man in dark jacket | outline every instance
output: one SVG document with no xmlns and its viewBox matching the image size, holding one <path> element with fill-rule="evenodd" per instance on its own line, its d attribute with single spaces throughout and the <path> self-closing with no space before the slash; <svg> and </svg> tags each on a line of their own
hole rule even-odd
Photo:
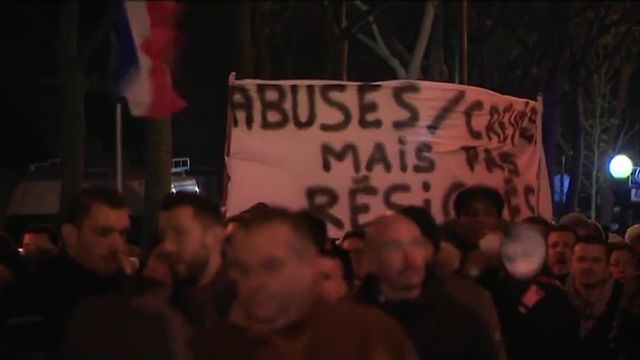
<svg viewBox="0 0 640 360">
<path fill-rule="evenodd" d="M 390 215 L 385 215 L 376 219 L 366 227 L 365 260 L 372 274 L 366 280 L 358 296 L 359 301 L 376 306 L 399 321 L 411 339 L 422 359 L 497 359 L 499 355 L 495 344 L 496 340 L 483 320 L 472 310 L 456 301 L 448 292 L 441 282 L 428 279 L 427 268 L 432 262 L 438 246 L 436 225 L 431 215 L 422 209 L 411 207 Z"/>
<path fill-rule="evenodd" d="M 221 270 L 222 261 L 221 256 L 225 235 L 219 208 L 208 199 L 198 194 L 177 192 L 166 196 L 162 201 L 158 229 L 159 243 L 153 252 L 152 257 L 144 272 L 144 276 L 154 278 L 163 282 L 171 288 L 166 294 L 165 300 L 177 310 L 191 326 L 193 330 L 200 330 L 213 325 L 227 314 L 234 296 L 234 290 L 227 273 Z"/>
<path fill-rule="evenodd" d="M 88 298 L 121 291 L 124 278 L 128 270 L 125 254 L 127 235 L 130 229 L 130 222 L 127 204 L 121 194 L 111 188 L 89 187 L 81 190 L 73 196 L 62 217 L 61 229 L 63 244 L 63 249 L 60 255 L 54 259 L 30 282 L 23 284 L 17 292 L 24 299 L 12 312 L 6 322 L 12 328 L 7 331 L 12 334 L 24 334 L 19 342 L 27 341 L 27 347 L 47 354 L 52 358 L 61 358 L 61 350 L 64 345 L 68 321 L 77 305 Z"/>
<path fill-rule="evenodd" d="M 230 241 L 228 257 L 230 273 L 237 285 L 238 295 L 229 319 L 208 333 L 197 337 L 194 342 L 194 354 L 196 359 L 319 359 L 415 359 L 415 354 L 408 339 L 400 327 L 394 320 L 377 310 L 349 303 L 329 304 L 319 298 L 320 269 L 317 265 L 319 253 L 304 222 L 297 216 L 285 210 L 272 209 L 240 221 Z"/>
<path fill-rule="evenodd" d="M 566 286 L 574 303 L 578 307 L 581 316 L 580 327 L 581 349 L 578 357 L 582 359 L 594 359 L 605 360 L 618 358 L 617 349 L 621 304 L 624 288 L 622 284 L 615 281 L 609 276 L 607 245 L 599 235 L 588 235 L 578 239 L 574 247 L 570 273 Z"/>
</svg>

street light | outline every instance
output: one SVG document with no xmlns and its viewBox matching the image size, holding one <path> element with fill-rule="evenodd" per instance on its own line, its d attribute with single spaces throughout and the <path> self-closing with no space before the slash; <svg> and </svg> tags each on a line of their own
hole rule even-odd
<svg viewBox="0 0 640 360">
<path fill-rule="evenodd" d="M 616 156 L 610 161 L 609 166 L 609 171 L 611 175 L 615 178 L 619 179 L 626 178 L 630 175 L 633 169 L 633 164 L 631 160 L 625 155 L 621 154 Z"/>
</svg>

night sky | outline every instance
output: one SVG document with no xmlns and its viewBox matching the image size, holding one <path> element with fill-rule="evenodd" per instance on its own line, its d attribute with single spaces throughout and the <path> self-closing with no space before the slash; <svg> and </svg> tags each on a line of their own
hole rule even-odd
<svg viewBox="0 0 640 360">
<path fill-rule="evenodd" d="M 3 127 L 1 133 L 0 185 L 6 191 L 6 178 L 14 179 L 25 174 L 28 164 L 59 157 L 60 140 L 59 91 L 56 81 L 56 46 L 51 42 L 59 33 L 60 3 L 32 3 L 16 1 L 2 5 L 2 51 L 0 67 L 4 86 Z M 220 177 L 223 168 L 228 76 L 231 71 L 238 70 L 239 52 L 236 18 L 238 2 L 189 2 L 179 26 L 184 35 L 184 44 L 174 71 L 174 85 L 189 105 L 173 117 L 173 157 L 191 157 L 193 167 L 209 168 Z M 541 6 L 530 3 L 504 2 L 496 3 L 470 2 L 469 30 L 470 84 L 521 97 L 534 98 L 538 91 L 535 64 L 526 64 L 528 54 L 521 49 L 530 45 L 536 52 L 536 60 L 553 54 L 553 43 L 541 40 L 546 30 L 559 25 L 552 20 L 556 14 L 551 3 Z M 291 6 L 274 6 L 266 20 L 274 24 L 268 45 L 272 79 L 301 78 L 327 78 L 327 59 L 330 49 L 324 2 L 305 2 Z M 111 167 L 114 162 L 114 99 L 110 91 L 113 84 L 111 77 L 112 39 L 104 37 L 85 70 L 90 85 L 85 98 L 87 127 L 86 167 Z M 383 9 L 377 17 L 380 27 L 392 34 L 405 49 L 412 50 L 422 18 L 424 4 L 420 2 L 379 2 L 365 2 Z M 353 39 L 349 42 L 349 81 L 378 81 L 395 79 L 396 75 L 388 64 L 360 41 Z M 453 82 L 460 14 L 459 3 L 448 3 L 437 17 L 445 30 L 443 38 L 444 61 L 449 65 L 449 82 Z M 124 161 L 131 167 L 144 167 L 144 120 L 124 115 Z M 82 1 L 80 7 L 79 48 L 84 48 L 111 3 Z M 629 111 L 639 114 L 640 75 L 636 66 L 629 89 Z M 260 76 L 260 56 L 256 60 L 256 77 Z M 503 23 L 497 31 L 493 25 L 499 17 Z M 351 7 L 349 19 L 358 18 Z M 553 41 L 553 32 L 546 34 Z M 523 63 L 534 68 L 522 68 Z M 633 6 L 637 16 L 639 7 Z M 635 136 L 640 143 L 640 132 Z"/>
</svg>

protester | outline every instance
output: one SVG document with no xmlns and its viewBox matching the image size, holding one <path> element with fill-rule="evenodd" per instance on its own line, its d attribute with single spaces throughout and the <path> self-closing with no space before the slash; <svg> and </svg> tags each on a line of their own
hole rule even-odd
<svg viewBox="0 0 640 360">
<path fill-rule="evenodd" d="M 522 223 L 534 226 L 539 232 L 542 237 L 546 238 L 550 229 L 552 225 L 548 220 L 543 217 L 538 215 L 534 215 L 526 218 L 521 221 Z"/>
<path fill-rule="evenodd" d="M 566 285 L 572 300 L 579 310 L 581 315 L 580 326 L 580 350 L 576 358 L 587 359 L 616 359 L 616 336 L 618 332 L 617 326 L 623 293 L 623 284 L 614 281 L 609 275 L 609 261 L 606 244 L 601 237 L 596 234 L 591 234 L 579 238 L 574 247 L 569 278 Z"/>
<path fill-rule="evenodd" d="M 466 276 L 473 278 L 492 278 L 500 264 L 500 246 L 504 222 L 502 215 L 505 206 L 501 194 L 495 189 L 484 186 L 472 186 L 464 189 L 457 194 L 454 200 L 454 210 L 456 218 L 467 234 L 467 251 L 463 253 L 463 260 L 460 271 Z"/>
<path fill-rule="evenodd" d="M 433 261 L 439 245 L 436 225 L 431 216 L 422 209 L 412 207 L 393 214 L 379 217 L 366 227 L 365 258 L 371 271 L 357 297 L 359 301 L 376 306 L 399 321 L 411 339 L 421 357 L 426 359 L 453 358 L 495 359 L 499 357 L 495 344 L 496 340 L 482 318 L 469 308 L 458 303 L 440 282 L 432 279 L 433 274 L 427 270 Z"/>
<path fill-rule="evenodd" d="M 638 263 L 633 254 L 633 248 L 629 243 L 622 243 L 610 244 L 610 264 L 609 268 L 612 275 L 615 279 L 623 283 L 624 289 L 621 305 L 622 311 L 620 315 L 619 334 L 617 341 L 618 348 L 621 355 L 621 359 L 626 360 L 636 359 L 640 358 L 640 344 L 638 340 L 640 337 L 640 287 L 638 279 Z"/>
<path fill-rule="evenodd" d="M 366 270 L 363 263 L 364 239 L 364 231 L 360 230 L 352 230 L 345 233 L 338 243 L 344 249 L 348 252 L 354 269 L 355 280 L 354 281 L 356 287 L 358 287 L 361 283 L 366 274 Z"/>
<path fill-rule="evenodd" d="M 622 302 L 622 306 L 624 306 L 630 302 L 630 298 L 640 291 L 638 279 L 639 273 L 638 268 L 638 263 L 633 255 L 633 249 L 630 244 L 624 243 L 615 243 L 609 245 L 609 269 L 611 274 L 614 279 L 620 282 L 624 285 L 624 293 Z"/>
<path fill-rule="evenodd" d="M 573 229 L 566 225 L 553 225 L 550 229 L 546 238 L 547 240 L 547 265 L 552 276 L 559 281 L 564 284 L 569 274 L 573 250 L 573 248 L 577 240 L 577 236 Z"/>
<path fill-rule="evenodd" d="M 335 244 L 331 244 L 329 248 L 320 252 L 321 255 L 319 261 L 321 281 L 320 288 L 322 297 L 328 302 L 337 302 L 345 300 L 350 295 L 354 288 L 354 274 L 351 260 L 347 251 Z"/>
<path fill-rule="evenodd" d="M 159 243 L 152 253 L 151 258 L 143 272 L 145 276 L 167 283 L 172 289 L 167 301 L 178 310 L 191 326 L 198 331 L 214 325 L 227 314 L 233 300 L 233 288 L 225 283 L 220 271 L 222 260 L 222 251 L 225 235 L 219 208 L 204 196 L 191 193 L 180 192 L 168 195 L 162 201 L 159 215 L 158 230 Z"/>
<path fill-rule="evenodd" d="M 228 256 L 230 272 L 238 287 L 238 296 L 229 321 L 222 324 L 209 334 L 198 339 L 194 344 L 195 359 L 369 359 L 414 359 L 410 343 L 397 323 L 377 311 L 348 303 L 328 304 L 318 298 L 319 272 L 317 266 L 318 252 L 304 223 L 300 218 L 285 210 L 271 209 L 239 222 L 230 243 Z"/>
<path fill-rule="evenodd" d="M 109 188 L 97 187 L 87 187 L 73 195 L 62 216 L 62 252 L 33 278 L 25 281 L 16 288 L 11 301 L 12 305 L 5 324 L 11 324 L 8 333 L 12 334 L 12 342 L 28 348 L 41 355 L 45 354 L 51 358 L 57 359 L 61 356 L 67 336 L 67 325 L 76 307 L 83 302 L 97 296 L 121 292 L 125 273 L 125 253 L 127 237 L 130 227 L 130 221 L 127 205 L 123 197 L 116 191 Z"/>
<path fill-rule="evenodd" d="M 497 307 L 507 349 L 509 359 L 518 360 L 551 359 L 569 359 L 577 352 L 579 344 L 579 315 L 562 284 L 552 277 L 548 276 L 544 267 L 545 257 L 545 244 L 541 234 L 526 224 L 514 224 L 507 229 L 503 247 L 503 267 L 492 284 L 491 291 Z"/>
<path fill-rule="evenodd" d="M 571 213 L 562 217 L 558 223 L 558 224 L 562 225 L 566 225 L 574 230 L 578 237 L 588 236 L 588 235 L 600 237 L 603 241 L 606 241 L 607 237 L 599 224 L 592 220 L 588 219 L 585 215 L 578 213 Z"/>
</svg>

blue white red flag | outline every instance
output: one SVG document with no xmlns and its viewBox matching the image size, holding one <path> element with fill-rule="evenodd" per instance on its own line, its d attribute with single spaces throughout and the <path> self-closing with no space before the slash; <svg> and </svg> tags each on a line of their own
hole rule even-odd
<svg viewBox="0 0 640 360">
<path fill-rule="evenodd" d="M 117 58 L 116 63 L 116 75 L 120 92 L 126 99 L 132 115 L 154 118 L 167 117 L 180 110 L 186 105 L 184 101 L 173 89 L 170 65 L 173 60 L 175 43 L 178 36 L 175 24 L 181 12 L 181 7 L 173 1 L 123 1 L 119 8 L 116 25 Z"/>
</svg>

